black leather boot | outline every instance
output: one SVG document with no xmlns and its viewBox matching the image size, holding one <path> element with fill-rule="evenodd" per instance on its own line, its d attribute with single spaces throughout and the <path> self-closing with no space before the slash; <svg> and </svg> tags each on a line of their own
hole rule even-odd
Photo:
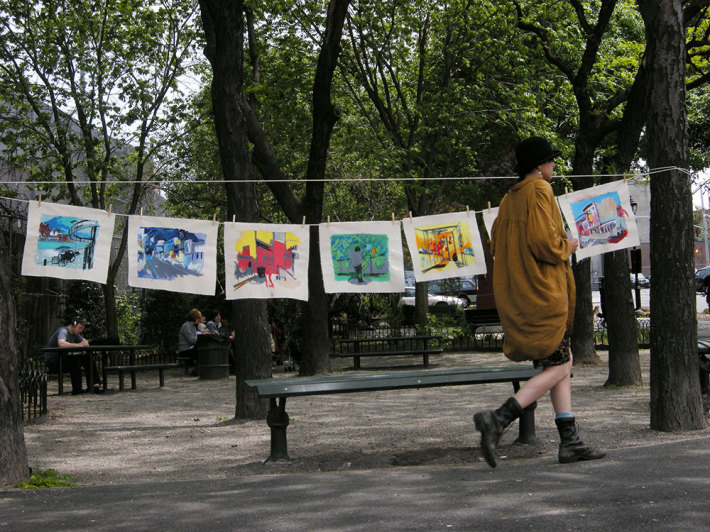
<svg viewBox="0 0 710 532">
<path fill-rule="evenodd" d="M 496 467 L 496 458 L 495 454 L 500 437 L 505 429 L 516 419 L 522 415 L 523 409 L 514 397 L 510 397 L 498 409 L 489 411 L 476 413 L 473 417 L 476 429 L 481 433 L 481 449 L 485 459 L 489 466 Z"/>
<path fill-rule="evenodd" d="M 554 419 L 560 436 L 561 440 L 559 448 L 558 458 L 560 463 L 570 463 L 578 461 L 599 459 L 605 456 L 606 452 L 594 448 L 590 446 L 585 445 L 578 436 L 575 419 L 574 417 Z"/>
</svg>

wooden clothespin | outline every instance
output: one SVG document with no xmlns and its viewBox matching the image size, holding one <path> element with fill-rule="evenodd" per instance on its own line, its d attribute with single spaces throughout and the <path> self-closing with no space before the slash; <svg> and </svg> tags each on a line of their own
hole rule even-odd
<svg viewBox="0 0 710 532">
<path fill-rule="evenodd" d="M 213 226 L 216 225 L 216 210 L 213 214 L 213 218 L 212 223 Z"/>
<path fill-rule="evenodd" d="M 327 226 L 330 227 L 330 216 L 328 216 L 327 219 Z"/>
<path fill-rule="evenodd" d="M 236 216 L 237 215 L 233 214 L 232 219 L 232 224 L 235 224 Z"/>
<path fill-rule="evenodd" d="M 41 207 L 42 198 L 42 194 L 39 194 L 38 201 L 38 207 Z"/>
<path fill-rule="evenodd" d="M 627 174 L 625 171 L 623 174 L 623 180 L 625 184 L 627 180 Z"/>
<path fill-rule="evenodd" d="M 466 205 L 467 218 L 468 217 L 470 217 L 470 214 L 469 205 Z"/>
<path fill-rule="evenodd" d="M 491 211 L 491 202 L 489 201 L 487 202 L 488 210 Z"/>
<path fill-rule="evenodd" d="M 140 217 L 143 217 L 143 207 L 141 207 L 140 210 Z"/>
<path fill-rule="evenodd" d="M 109 204 L 108 212 L 108 216 L 111 216 L 112 210 L 112 204 Z"/>
<path fill-rule="evenodd" d="M 568 193 L 568 189 L 569 188 L 565 187 L 565 195 L 569 194 Z"/>
<path fill-rule="evenodd" d="M 394 212 L 393 211 L 391 215 L 392 217 L 392 223 L 394 224 L 396 223 L 395 216 Z"/>
<path fill-rule="evenodd" d="M 302 226 L 300 227 L 305 228 L 306 221 L 306 217 L 305 214 L 302 218 Z"/>
<path fill-rule="evenodd" d="M 409 216 L 410 222 L 413 222 L 413 219 L 411 209 L 409 212 Z"/>
</svg>

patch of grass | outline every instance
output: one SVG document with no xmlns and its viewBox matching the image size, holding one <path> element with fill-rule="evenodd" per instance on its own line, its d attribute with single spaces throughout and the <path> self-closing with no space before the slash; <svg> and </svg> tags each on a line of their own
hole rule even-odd
<svg viewBox="0 0 710 532">
<path fill-rule="evenodd" d="M 23 489 L 42 489 L 62 487 L 77 487 L 74 477 L 68 474 L 60 475 L 53 469 L 48 469 L 39 473 L 33 473 L 29 481 L 22 482 L 13 487 Z"/>
</svg>

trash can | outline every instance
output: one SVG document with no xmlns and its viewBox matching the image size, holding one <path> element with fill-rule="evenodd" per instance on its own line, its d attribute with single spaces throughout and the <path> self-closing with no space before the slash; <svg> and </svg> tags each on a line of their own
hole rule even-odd
<svg viewBox="0 0 710 532">
<path fill-rule="evenodd" d="M 231 340 L 225 339 L 210 335 L 199 335 L 197 341 L 197 350 L 198 352 L 197 363 L 200 380 L 212 380 L 229 378 L 229 353 L 231 344 Z"/>
</svg>

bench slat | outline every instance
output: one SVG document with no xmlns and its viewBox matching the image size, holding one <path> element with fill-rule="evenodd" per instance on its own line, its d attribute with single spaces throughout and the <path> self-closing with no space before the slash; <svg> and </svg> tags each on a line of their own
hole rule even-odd
<svg viewBox="0 0 710 532">
<path fill-rule="evenodd" d="M 527 380 L 538 374 L 541 370 L 530 367 L 503 366 L 490 368 L 466 368 L 438 370 L 405 371 L 393 373 L 388 372 L 358 375 L 333 375 L 313 377 L 297 377 L 285 379 L 261 379 L 245 381 L 246 386 L 257 390 L 259 396 L 265 398 L 287 397 L 322 394 L 351 393 L 355 392 L 444 386 L 506 382 Z"/>
<path fill-rule="evenodd" d="M 338 353 L 334 353 L 334 356 L 339 357 L 348 357 L 371 356 L 400 356 L 411 355 L 434 354 L 438 354 L 443 353 L 443 349 L 438 348 L 436 349 L 422 349 L 402 351 L 370 351 L 360 352 Z"/>
</svg>

